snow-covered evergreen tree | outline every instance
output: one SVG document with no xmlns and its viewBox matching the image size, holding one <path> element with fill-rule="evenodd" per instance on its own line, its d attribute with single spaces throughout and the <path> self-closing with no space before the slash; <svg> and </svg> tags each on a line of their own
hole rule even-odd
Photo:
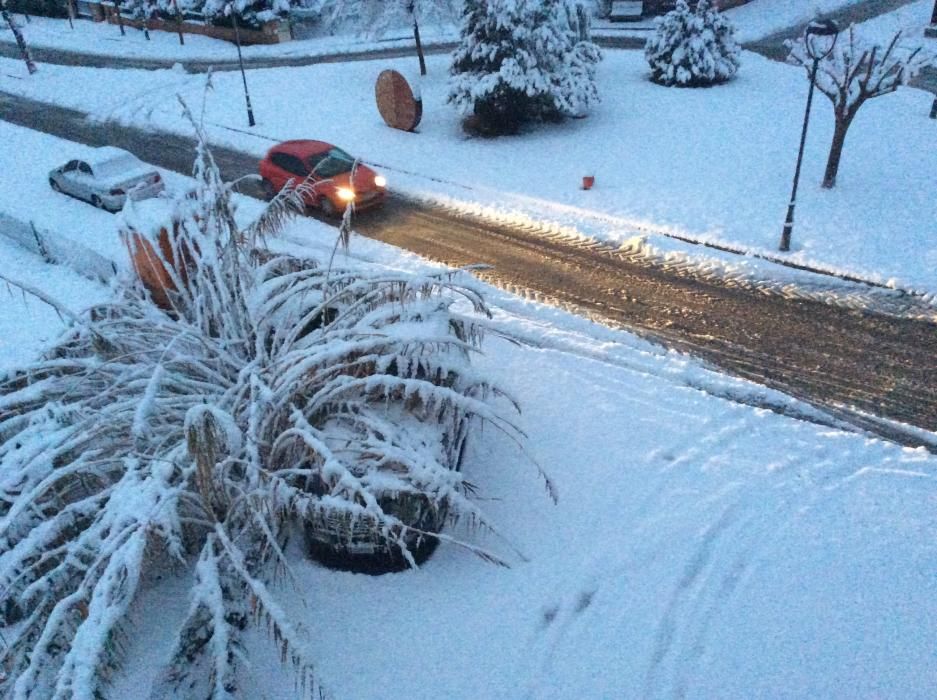
<svg viewBox="0 0 937 700">
<path fill-rule="evenodd" d="M 740 47 L 735 38 L 734 26 L 707 0 L 699 0 L 694 9 L 689 6 L 687 0 L 678 0 L 675 9 L 657 20 L 655 32 L 648 40 L 645 46 L 645 55 L 651 69 L 651 79 L 661 84 L 671 86 L 706 86 L 727 81 L 734 76 L 740 66 Z"/>
<path fill-rule="evenodd" d="M 106 682 L 122 657 L 129 615 L 143 580 L 176 568 L 189 572 L 191 602 L 162 682 L 162 697 L 234 699 L 246 666 L 240 635 L 252 621 L 268 632 L 280 658 L 296 668 L 306 695 L 317 697 L 306 637 L 267 583 L 292 573 L 283 542 L 294 524 L 315 530 L 336 521 L 370 534 L 412 562 L 411 549 L 420 537 L 453 539 L 425 528 L 426 518 L 408 519 L 414 510 L 486 525 L 485 517 L 469 499 L 471 488 L 456 468 L 469 432 L 481 422 L 520 441 L 502 392 L 469 364 L 480 347 L 487 310 L 480 293 L 455 271 L 415 276 L 381 269 L 335 269 L 267 250 L 262 242 L 303 202 L 295 189 L 282 191 L 256 223 L 243 230 L 235 224 L 231 185 L 222 182 L 200 128 L 195 189 L 175 202 L 171 220 L 157 221 L 125 208 L 129 245 L 170 276 L 161 289 L 165 310 L 139 283 L 122 285 L 119 298 L 82 316 L 57 306 L 74 324 L 45 356 L 0 380 L 0 698 L 92 700 L 106 695 Z"/>
<path fill-rule="evenodd" d="M 250 28 L 257 28 L 269 21 L 288 15 L 291 5 L 291 0 L 205 0 L 201 10 L 204 16 L 216 24 L 222 24 L 226 25 L 231 23 L 230 14 L 232 10 L 236 13 L 238 21 L 242 26 Z"/>
<path fill-rule="evenodd" d="M 574 0 L 489 0 L 485 2 L 468 2 L 464 7 L 460 46 L 455 50 L 451 72 L 449 100 L 470 117 L 468 123 L 482 133 L 494 134 L 515 133 L 523 124 L 534 120 L 584 114 L 599 98 L 595 80 L 596 65 L 600 59 L 598 47 L 586 38 L 588 29 Z"/>
</svg>

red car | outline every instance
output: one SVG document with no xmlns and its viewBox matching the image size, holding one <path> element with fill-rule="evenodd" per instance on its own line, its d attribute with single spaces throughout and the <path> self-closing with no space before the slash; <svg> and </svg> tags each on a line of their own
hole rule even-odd
<svg viewBox="0 0 937 700">
<path fill-rule="evenodd" d="M 307 206 L 320 208 L 327 216 L 339 216 L 351 201 L 358 210 L 375 206 L 383 202 L 386 191 L 386 179 L 361 163 L 355 167 L 354 183 L 351 178 L 355 159 L 344 151 L 326 142 L 311 140 L 291 140 L 272 147 L 258 165 L 265 194 L 271 199 L 291 181 L 291 186 L 296 187 L 305 181 L 310 186 L 303 196 Z"/>
</svg>

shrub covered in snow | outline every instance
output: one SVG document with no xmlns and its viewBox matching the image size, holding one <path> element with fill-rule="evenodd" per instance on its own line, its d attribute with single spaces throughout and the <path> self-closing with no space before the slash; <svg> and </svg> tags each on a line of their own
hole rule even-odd
<svg viewBox="0 0 937 700">
<path fill-rule="evenodd" d="M 512 403 L 469 363 L 482 341 L 487 310 L 481 294 L 449 273 L 415 276 L 383 270 L 334 269 L 267 251 L 262 242 L 302 203 L 296 192 L 282 192 L 255 224 L 243 231 L 234 223 L 230 186 L 222 182 L 210 154 L 201 146 L 196 164 L 197 190 L 175 203 L 170 251 L 151 245 L 152 260 L 169 274 L 162 310 L 139 284 L 125 285 L 114 302 L 80 318 L 44 358 L 7 375 L 0 384 L 0 665 L 0 697 L 28 698 L 99 698 L 120 657 L 129 612 L 143 580 L 175 564 L 191 572 L 190 605 L 162 682 L 167 697 L 232 699 L 237 693 L 239 672 L 244 668 L 241 632 L 252 620 L 268 631 L 282 660 L 292 662 L 308 692 L 315 684 L 305 638 L 268 584 L 271 577 L 291 575 L 284 541 L 294 527 L 334 516 L 365 525 L 408 560 L 414 536 L 453 539 L 415 527 L 391 506 L 410 494 L 426 509 L 485 526 L 486 518 L 469 499 L 470 487 L 455 468 L 471 427 L 483 423 L 520 441 L 522 437 L 511 421 Z M 495 558 L 477 547 L 460 543 L 484 557 Z"/>
<path fill-rule="evenodd" d="M 68 16 L 68 4 L 67 0 L 4 0 L 3 4 L 8 11 L 19 14 L 27 14 L 63 18 Z"/>
<path fill-rule="evenodd" d="M 678 0 L 675 9 L 657 20 L 655 32 L 648 40 L 645 46 L 645 54 L 651 69 L 651 80 L 669 86 L 705 86 L 727 81 L 735 75 L 740 64 L 740 47 L 736 40 L 734 26 L 707 0 L 700 0 L 692 11 L 686 0 Z"/>
<path fill-rule="evenodd" d="M 449 101 L 471 117 L 468 123 L 482 133 L 491 134 L 515 133 L 525 123 L 536 120 L 555 119 L 569 115 L 581 115 L 599 99 L 595 79 L 595 68 L 600 56 L 598 48 L 586 38 L 585 13 L 576 12 L 577 4 L 571 0 L 492 0 L 482 3 L 465 3 L 460 46 L 456 49 L 451 70 Z"/>
<path fill-rule="evenodd" d="M 229 5 L 237 15 L 239 21 L 246 27 L 255 28 L 279 17 L 285 17 L 289 12 L 292 0 L 206 0 L 202 6 L 201 11 L 205 17 L 214 23 L 227 25 L 231 23 Z"/>
<path fill-rule="evenodd" d="M 158 15 L 160 12 L 159 0 L 124 0 L 121 3 L 121 10 L 124 15 L 137 20 L 148 20 Z"/>
</svg>

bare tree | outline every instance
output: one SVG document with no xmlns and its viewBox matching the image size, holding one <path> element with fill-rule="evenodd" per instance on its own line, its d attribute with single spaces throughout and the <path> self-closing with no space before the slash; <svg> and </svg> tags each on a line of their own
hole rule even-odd
<svg viewBox="0 0 937 700">
<path fill-rule="evenodd" d="M 24 39 L 18 26 L 9 12 L 5 0 L 0 0 L 0 13 L 7 24 L 10 28 L 14 36 L 22 57 L 27 67 L 29 74 L 35 73 L 37 68 L 31 57 Z"/>
<path fill-rule="evenodd" d="M 908 49 L 900 44 L 901 31 L 897 32 L 885 47 L 867 44 L 856 35 L 853 25 L 842 35 L 831 53 L 819 63 L 816 79 L 817 88 L 827 96 L 833 104 L 835 119 L 834 133 L 822 184 L 823 188 L 832 188 L 835 183 L 847 132 L 860 108 L 867 100 L 893 92 L 900 86 L 905 84 L 934 59 L 919 48 Z M 807 54 L 804 41 L 789 43 L 791 50 L 788 61 L 804 67 L 809 77 L 813 62 Z"/>
</svg>

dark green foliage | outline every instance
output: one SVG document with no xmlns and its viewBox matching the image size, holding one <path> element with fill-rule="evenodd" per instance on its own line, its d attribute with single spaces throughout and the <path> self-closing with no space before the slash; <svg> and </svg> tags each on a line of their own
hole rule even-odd
<svg viewBox="0 0 937 700">
<path fill-rule="evenodd" d="M 52 17 L 57 18 L 64 18 L 68 16 L 68 5 L 66 0 L 7 0 L 6 5 L 8 10 L 16 14 L 23 14 Z"/>
<path fill-rule="evenodd" d="M 514 134 L 526 123 L 538 121 L 557 121 L 566 116 L 582 116 L 598 99 L 595 78 L 595 66 L 600 59 L 598 48 L 588 39 L 587 17 L 571 0 L 491 0 L 484 3 L 467 3 L 463 11 L 462 40 L 453 56 L 449 100 L 467 115 L 465 125 L 468 130 L 484 135 Z"/>
</svg>

